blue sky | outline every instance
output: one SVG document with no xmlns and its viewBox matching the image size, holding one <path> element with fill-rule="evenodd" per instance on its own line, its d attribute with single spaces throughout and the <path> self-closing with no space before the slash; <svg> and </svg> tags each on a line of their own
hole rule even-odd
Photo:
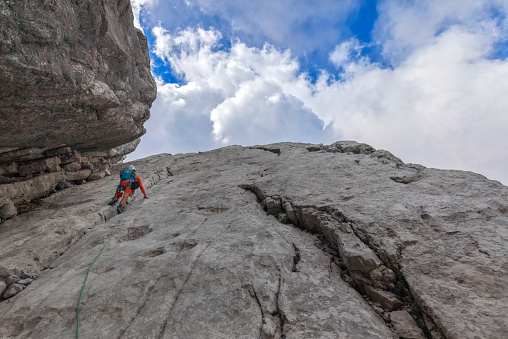
<svg viewBox="0 0 508 339">
<path fill-rule="evenodd" d="M 324 0 L 318 1 L 146 0 L 131 0 L 136 24 L 148 37 L 153 72 L 158 84 L 158 96 L 151 109 L 151 118 L 145 125 L 147 131 L 136 151 L 127 160 L 160 153 L 179 153 L 204 151 L 232 144 L 250 145 L 286 141 L 318 143 L 331 143 L 338 140 L 354 140 L 388 150 L 405 161 L 438 168 L 472 170 L 508 185 L 508 153 L 505 149 L 508 142 L 508 0 L 432 0 L 422 1 Z"/>
</svg>

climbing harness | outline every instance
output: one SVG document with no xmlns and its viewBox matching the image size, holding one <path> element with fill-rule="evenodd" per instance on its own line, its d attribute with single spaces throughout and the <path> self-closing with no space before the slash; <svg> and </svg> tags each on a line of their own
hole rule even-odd
<svg viewBox="0 0 508 339">
<path fill-rule="evenodd" d="M 98 254 L 93 261 L 89 267 L 79 296 L 78 303 L 77 313 L 76 332 L 76 339 L 79 339 L 79 328 L 80 310 L 80 306 L 87 279 L 92 268 L 99 257 L 100 256 L 107 245 L 111 237 L 116 230 L 117 227 L 121 220 L 124 216 L 123 215 L 117 223 L 116 223 L 114 227 L 109 234 L 105 243 Z M 123 213 L 127 208 L 127 206 L 124 206 Z"/>
</svg>

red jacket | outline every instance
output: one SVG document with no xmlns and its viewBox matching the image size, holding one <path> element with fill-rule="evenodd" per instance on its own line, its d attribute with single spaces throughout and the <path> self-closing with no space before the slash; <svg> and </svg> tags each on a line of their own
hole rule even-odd
<svg viewBox="0 0 508 339">
<path fill-rule="evenodd" d="M 136 174 L 136 181 L 139 182 L 140 186 L 140 188 L 143 194 L 146 195 L 145 189 L 143 185 L 140 177 L 139 174 Z"/>
<path fill-rule="evenodd" d="M 127 193 L 131 194 L 131 186 L 132 182 L 128 180 L 124 180 L 120 182 L 119 187 L 120 190 L 124 190 L 127 188 L 129 188 L 129 192 L 128 190 Z M 146 195 L 146 192 L 141 180 L 140 176 L 136 173 L 136 179 L 135 181 L 139 183 L 140 187 L 141 190 L 144 195 Z"/>
</svg>

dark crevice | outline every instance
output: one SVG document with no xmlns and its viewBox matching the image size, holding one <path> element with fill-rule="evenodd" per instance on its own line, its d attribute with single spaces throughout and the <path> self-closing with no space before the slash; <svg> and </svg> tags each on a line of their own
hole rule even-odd
<svg viewBox="0 0 508 339">
<path fill-rule="evenodd" d="M 16 205 L 17 213 L 18 216 L 29 212 L 37 209 L 44 205 L 44 203 L 43 199 L 50 197 L 53 194 L 60 190 L 58 186 L 53 189 L 47 191 L 42 195 L 39 197 L 29 200 L 22 201 L 18 203 L 14 204 Z"/>
<path fill-rule="evenodd" d="M 197 208 L 198 210 L 210 213 L 211 214 L 218 214 L 223 213 L 229 210 L 229 208 L 225 207 L 222 206 L 222 203 L 218 203 L 213 206 L 202 206 L 198 205 Z"/>
<path fill-rule="evenodd" d="M 394 177 L 390 177 L 390 179 L 398 183 L 404 184 L 408 184 L 416 182 L 422 179 L 422 175 L 418 174 L 411 176 Z"/>
<path fill-rule="evenodd" d="M 149 251 L 145 254 L 142 256 L 149 258 L 157 257 L 158 256 L 162 255 L 167 252 L 166 251 L 164 247 L 156 247 L 158 248 Z"/>
<path fill-rule="evenodd" d="M 281 338 L 283 339 L 287 338 L 284 332 L 285 319 L 284 321 L 285 316 L 280 306 L 280 297 L 282 280 L 282 276 L 280 271 L 279 269 L 279 274 L 278 287 L 276 295 L 276 304 L 278 315 L 280 319 L 279 326 L 280 324 Z"/>
<path fill-rule="evenodd" d="M 348 269 L 340 253 L 338 245 L 331 236 L 318 227 L 314 227 L 309 225 L 305 225 L 304 219 L 310 217 L 304 213 L 308 209 L 318 212 L 316 218 L 323 217 L 324 219 L 329 218 L 337 221 L 342 224 L 347 224 L 355 236 L 373 252 L 384 265 L 396 272 L 396 280 L 385 290 L 394 294 L 403 302 L 403 305 L 393 310 L 400 309 L 406 310 L 412 317 L 418 327 L 422 329 L 426 338 L 431 339 L 432 337 L 425 321 L 425 317 L 431 322 L 430 327 L 438 328 L 432 321 L 430 316 L 424 314 L 420 306 L 416 301 L 404 277 L 400 272 L 400 268 L 397 263 L 385 262 L 386 256 L 378 254 L 379 250 L 374 244 L 366 233 L 354 225 L 354 222 L 348 218 L 336 208 L 332 206 L 324 206 L 320 207 L 312 206 L 296 206 L 288 200 L 282 199 L 279 197 L 269 197 L 254 185 L 240 185 L 241 188 L 252 191 L 257 197 L 260 204 L 266 209 L 265 201 L 268 198 L 281 200 L 282 207 L 289 202 L 294 217 L 289 217 L 289 211 L 286 210 L 289 221 L 284 223 L 289 223 L 306 232 L 317 235 L 316 246 L 331 256 L 331 261 L 339 267 L 341 272 L 341 278 L 360 294 L 373 308 L 383 319 L 389 328 L 393 329 L 389 316 L 389 311 L 385 309 L 381 304 L 367 296 L 363 284 L 368 286 L 372 283 L 364 279 L 371 279 L 364 275 L 352 274 Z M 295 256 L 293 259 L 293 273 L 296 269 L 297 257 L 297 250 L 295 246 Z M 277 219 L 281 221 L 279 216 Z M 363 277 L 359 281 L 359 277 Z"/>
<path fill-rule="evenodd" d="M 362 294 L 359 287 L 354 280 L 350 274 L 341 257 L 337 247 L 330 243 L 325 236 L 321 234 L 322 235 L 317 235 L 314 244 L 316 247 L 330 255 L 330 264 L 329 273 L 331 277 L 332 264 L 337 265 L 340 271 L 341 278 L 360 294 Z"/>
<path fill-rule="evenodd" d="M 276 268 L 278 269 L 278 285 L 277 290 L 275 293 L 275 305 L 276 309 L 271 311 L 264 309 L 261 301 L 253 285 L 254 284 L 248 284 L 241 287 L 246 289 L 251 297 L 255 300 L 259 308 L 261 315 L 261 322 L 259 328 L 260 333 L 258 338 L 264 339 L 285 338 L 284 331 L 285 318 L 283 311 L 281 310 L 279 297 L 282 283 L 282 278 L 280 268 Z M 273 333 L 274 329 L 270 327 L 266 328 L 264 326 L 268 324 L 273 324 L 277 326 L 277 327 Z"/>
<path fill-rule="evenodd" d="M 292 272 L 299 272 L 299 271 L 297 267 L 298 263 L 301 259 L 300 251 L 297 246 L 293 243 L 292 243 L 295 253 L 295 254 L 293 257 L 293 261 Z"/>
<path fill-rule="evenodd" d="M 4 272 L 8 274 L 8 277 L 12 283 L 8 285 L 0 296 L 0 303 L 14 296 L 29 285 L 41 275 L 41 273 L 37 274 L 32 274 L 24 272 L 23 270 L 11 269 Z"/>
<path fill-rule="evenodd" d="M 279 148 L 275 148 L 259 147 L 247 147 L 250 149 L 257 149 L 273 153 L 278 155 L 279 157 L 281 154 L 281 150 Z"/>
<path fill-rule="evenodd" d="M 333 263 L 332 258 L 330 255 L 330 259 L 328 271 L 328 278 L 331 279 L 332 273 L 332 265 Z"/>
<path fill-rule="evenodd" d="M 116 240 L 120 242 L 128 241 L 132 241 L 142 237 L 152 232 L 154 230 L 148 225 L 141 225 L 143 226 L 128 227 L 127 230 L 127 234 L 124 234 Z"/>
<path fill-rule="evenodd" d="M 364 231 L 355 226 L 354 223 L 338 210 L 327 206 L 328 207 L 320 208 L 321 211 L 329 212 L 335 220 L 349 224 L 350 228 L 355 236 L 363 243 L 368 246 L 375 255 L 389 268 L 398 273 L 397 279 L 391 288 L 391 285 L 387 290 L 391 292 L 404 301 L 405 309 L 408 311 L 417 325 L 424 333 L 428 339 L 432 338 L 429 330 L 424 320 L 424 316 L 421 308 L 410 291 L 410 288 L 403 275 L 400 271 L 400 267 L 395 262 L 396 268 L 392 262 L 383 260 L 384 256 L 379 255 L 379 250 L 369 238 L 369 235 Z M 355 283 L 357 288 L 350 284 L 355 289 L 361 289 L 360 294 L 365 295 L 362 291 L 363 289 Z"/>
<path fill-rule="evenodd" d="M 306 148 L 308 152 L 312 152 L 325 151 L 324 147 L 315 146 L 311 146 Z"/>
<path fill-rule="evenodd" d="M 343 262 L 342 258 L 337 248 L 323 235 L 318 235 L 314 245 L 331 256 L 330 266 L 333 263 L 339 267 L 341 278 L 360 294 L 365 301 L 378 313 L 385 322 L 386 325 L 393 330 L 389 316 L 389 311 L 385 309 L 378 302 L 374 301 L 367 295 L 365 293 L 364 289 L 356 282 Z M 406 310 L 412 317 L 418 327 L 422 329 L 427 339 L 431 339 L 432 337 L 428 328 L 425 322 L 423 313 L 418 303 L 416 303 L 407 283 L 404 279 L 398 279 L 389 290 L 402 300 L 404 304 L 401 309 Z"/>
</svg>

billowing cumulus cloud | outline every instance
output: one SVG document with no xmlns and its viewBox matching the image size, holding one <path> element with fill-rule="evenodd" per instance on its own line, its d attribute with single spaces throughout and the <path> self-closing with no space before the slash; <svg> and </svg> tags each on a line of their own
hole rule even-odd
<svg viewBox="0 0 508 339">
<path fill-rule="evenodd" d="M 508 6 L 499 1 L 465 1 L 462 7 L 453 2 L 445 2 L 441 13 L 437 1 L 415 2 L 411 7 L 404 2 L 384 2 L 378 5 L 380 13 L 374 34 L 388 63 L 370 59 L 363 51 L 372 46 L 353 37 L 336 44 L 330 51 L 329 62 L 336 67 L 336 72 L 323 71 L 317 82 L 308 77 L 291 51 L 266 44 L 261 48 L 252 47 L 237 38 L 226 48 L 221 45 L 221 33 L 215 29 L 191 28 L 170 32 L 160 25 L 151 31 L 156 40 L 151 51 L 183 81 L 181 85 L 166 83 L 159 79 L 158 95 L 151 112 L 152 116 L 146 125 L 148 131 L 134 156 L 168 152 L 184 152 L 210 149 L 229 144 L 264 144 L 277 141 L 330 142 L 347 139 L 368 143 L 375 147 L 389 150 L 407 162 L 420 163 L 429 167 L 450 168 L 476 171 L 507 184 L 508 136 L 505 131 L 508 124 L 508 59 L 496 50 L 500 43 L 506 42 L 506 17 Z M 505 15 L 493 17 L 488 13 L 494 8 Z M 417 23 L 418 32 L 408 26 L 410 22 Z"/>
<path fill-rule="evenodd" d="M 247 145 L 269 143 L 283 141 L 320 142 L 323 138 L 323 124 L 311 110 L 305 108 L 299 99 L 285 92 L 274 83 L 269 82 L 261 77 L 256 77 L 254 80 L 242 83 L 239 87 L 234 96 L 230 97 L 225 100 L 212 111 L 210 117 L 213 123 L 214 138 L 224 144 L 239 143 Z"/>
<path fill-rule="evenodd" d="M 486 35 L 472 33 L 455 27 L 433 39 L 432 43 L 416 49 L 398 68 L 385 69 L 371 65 L 357 65 L 357 71 L 342 81 L 329 82 L 323 79 L 316 84 L 314 96 L 304 102 L 325 122 L 334 122 L 333 131 L 347 139 L 359 140 L 380 148 L 388 149 L 406 161 L 443 168 L 456 168 L 473 170 L 507 182 L 504 165 L 508 163 L 508 154 L 503 150 L 508 138 L 505 131 L 508 124 L 508 100 L 504 94 L 508 89 L 508 61 L 486 59 L 492 44 Z"/>
<path fill-rule="evenodd" d="M 334 64 L 337 69 L 341 71 L 339 76 L 344 79 L 353 76 L 357 76 L 360 72 L 364 72 L 379 66 L 369 60 L 369 57 L 362 55 L 362 51 L 366 46 L 355 38 L 351 38 L 346 41 L 336 46 L 329 56 L 330 61 Z"/>
<path fill-rule="evenodd" d="M 170 35 L 163 27 L 156 27 L 152 30 L 156 40 L 153 52 L 162 60 L 171 65 L 174 72 L 186 81 L 183 85 L 164 83 L 159 79 L 157 99 L 151 110 L 151 118 L 145 125 L 148 131 L 141 144 L 133 155 L 141 154 L 150 150 L 151 154 L 166 152 L 182 152 L 196 150 L 205 150 L 231 144 L 264 144 L 270 142 L 287 141 L 318 142 L 324 138 L 323 123 L 298 97 L 298 82 L 308 85 L 296 74 L 299 70 L 298 65 L 290 56 L 289 51 L 281 52 L 268 45 L 261 49 L 251 48 L 240 42 L 234 44 L 228 53 L 216 49 L 221 34 L 215 31 L 199 29 L 181 31 L 175 35 Z"/>
</svg>

